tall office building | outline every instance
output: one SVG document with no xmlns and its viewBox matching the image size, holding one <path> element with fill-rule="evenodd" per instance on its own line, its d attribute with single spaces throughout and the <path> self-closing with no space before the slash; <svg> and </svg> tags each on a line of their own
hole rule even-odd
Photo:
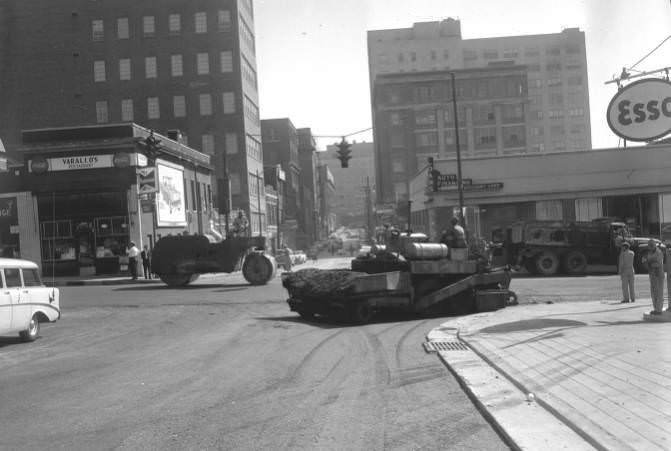
<svg viewBox="0 0 671 451">
<path fill-rule="evenodd" d="M 20 144 L 20 129 L 126 122 L 135 122 L 164 134 L 169 130 L 181 130 L 190 146 L 210 155 L 216 169 L 216 180 L 222 188 L 225 172 L 229 172 L 233 209 L 243 209 L 250 216 L 250 230 L 265 229 L 265 205 L 255 53 L 254 20 L 252 0 L 164 0 L 159 2 L 146 0 L 116 0 L 112 1 L 64 0 L 53 2 L 38 0 L 5 0 L 0 6 L 0 135 L 9 149 Z M 223 207 L 223 195 L 218 195 L 216 205 Z"/>
<path fill-rule="evenodd" d="M 450 150 L 454 151 L 453 120 L 450 127 L 451 99 L 450 73 L 455 73 L 460 132 L 460 148 L 464 158 L 518 153 L 539 153 L 591 149 L 591 142 L 586 54 L 584 33 L 576 28 L 568 28 L 559 33 L 551 34 L 471 39 L 462 39 L 460 21 L 451 18 L 438 22 L 415 23 L 412 28 L 368 31 L 368 52 L 375 144 L 378 201 L 393 201 L 406 196 L 407 182 L 421 166 L 420 160 L 430 155 L 449 158 Z"/>
</svg>

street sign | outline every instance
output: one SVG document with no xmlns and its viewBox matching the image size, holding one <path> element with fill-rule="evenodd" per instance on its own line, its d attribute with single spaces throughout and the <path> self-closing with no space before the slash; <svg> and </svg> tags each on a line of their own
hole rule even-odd
<svg viewBox="0 0 671 451">
<path fill-rule="evenodd" d="M 144 194 L 153 193 L 157 192 L 156 179 L 156 167 L 145 167 L 137 169 L 138 187 L 138 194 Z"/>
<path fill-rule="evenodd" d="M 625 139 L 633 141 L 648 141 L 663 137 L 671 132 L 671 82 L 663 79 L 653 78 L 648 78 L 631 83 L 617 93 L 610 102 L 607 111 L 607 117 L 608 125 L 615 134 Z"/>
</svg>

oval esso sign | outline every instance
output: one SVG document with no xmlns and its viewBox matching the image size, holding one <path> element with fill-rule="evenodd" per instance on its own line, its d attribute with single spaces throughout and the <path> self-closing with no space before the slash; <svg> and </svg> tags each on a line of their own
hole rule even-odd
<svg viewBox="0 0 671 451">
<path fill-rule="evenodd" d="M 607 112 L 608 125 L 615 134 L 625 139 L 633 141 L 648 141 L 662 137 L 671 132 L 671 82 L 661 79 L 654 78 L 637 81 L 630 84 L 616 94 L 610 102 Z"/>
</svg>

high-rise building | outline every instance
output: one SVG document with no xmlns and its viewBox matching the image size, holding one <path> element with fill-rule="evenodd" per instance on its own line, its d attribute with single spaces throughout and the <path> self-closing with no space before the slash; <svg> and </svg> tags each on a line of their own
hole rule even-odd
<svg viewBox="0 0 671 451">
<path fill-rule="evenodd" d="M 460 129 L 460 148 L 464 158 L 493 155 L 554 152 L 591 149 L 591 141 L 586 57 L 584 32 L 576 28 L 566 28 L 561 33 L 473 39 L 462 39 L 460 21 L 451 18 L 438 22 L 415 23 L 412 28 L 368 31 L 368 53 L 375 142 L 378 201 L 393 201 L 406 195 L 407 180 L 421 167 L 417 160 L 429 155 L 448 157 L 455 138 L 449 126 L 451 108 L 450 75 L 455 73 Z"/>
<path fill-rule="evenodd" d="M 233 209 L 243 209 L 250 218 L 250 229 L 257 230 L 265 224 L 265 200 L 263 196 L 263 158 L 261 149 L 255 50 L 253 0 L 166 0 L 162 1 L 136 0 L 95 1 L 67 0 L 48 2 L 37 0 L 6 0 L 0 4 L 0 133 L 9 150 L 20 142 L 20 129 L 126 122 L 135 122 L 164 134 L 169 130 L 181 130 L 190 146 L 210 155 L 216 168 L 215 179 L 221 187 L 227 172 L 230 178 Z M 223 190 L 219 190 L 216 205 L 223 206 Z"/>
<path fill-rule="evenodd" d="M 320 163 L 327 165 L 333 176 L 336 189 L 335 200 L 332 210 L 336 216 L 338 225 L 354 228 L 358 227 L 363 228 L 368 226 L 368 222 L 371 221 L 372 208 L 371 199 L 374 192 L 376 183 L 374 157 L 374 144 L 363 142 L 359 143 L 353 142 L 351 146 L 351 158 L 348 168 L 342 168 L 337 153 L 337 147 L 333 145 L 327 146 L 326 151 L 318 153 Z"/>
<path fill-rule="evenodd" d="M 300 187 L 302 211 L 301 226 L 305 233 L 306 240 L 304 248 L 312 245 L 317 238 L 317 227 L 319 223 L 319 211 L 317 201 L 317 170 L 316 141 L 310 128 L 301 128 L 297 130 L 299 143 L 298 147 L 300 170 Z"/>
</svg>

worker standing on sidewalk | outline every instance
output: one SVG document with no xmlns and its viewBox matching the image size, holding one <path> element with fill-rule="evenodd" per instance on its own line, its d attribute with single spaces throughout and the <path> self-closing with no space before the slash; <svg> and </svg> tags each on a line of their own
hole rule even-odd
<svg viewBox="0 0 671 451">
<path fill-rule="evenodd" d="M 652 315 L 658 315 L 662 313 L 664 301 L 664 277 L 663 256 L 662 252 L 658 247 L 654 240 L 649 240 L 647 247 L 648 254 L 645 258 L 648 268 L 651 290 L 653 309 L 650 313 Z"/>
<path fill-rule="evenodd" d="M 621 250 L 618 263 L 618 271 L 621 278 L 623 298 L 622 303 L 635 302 L 635 294 L 634 283 L 635 279 L 634 266 L 633 267 L 635 253 L 630 250 L 630 244 L 626 241 L 621 244 Z"/>
</svg>

